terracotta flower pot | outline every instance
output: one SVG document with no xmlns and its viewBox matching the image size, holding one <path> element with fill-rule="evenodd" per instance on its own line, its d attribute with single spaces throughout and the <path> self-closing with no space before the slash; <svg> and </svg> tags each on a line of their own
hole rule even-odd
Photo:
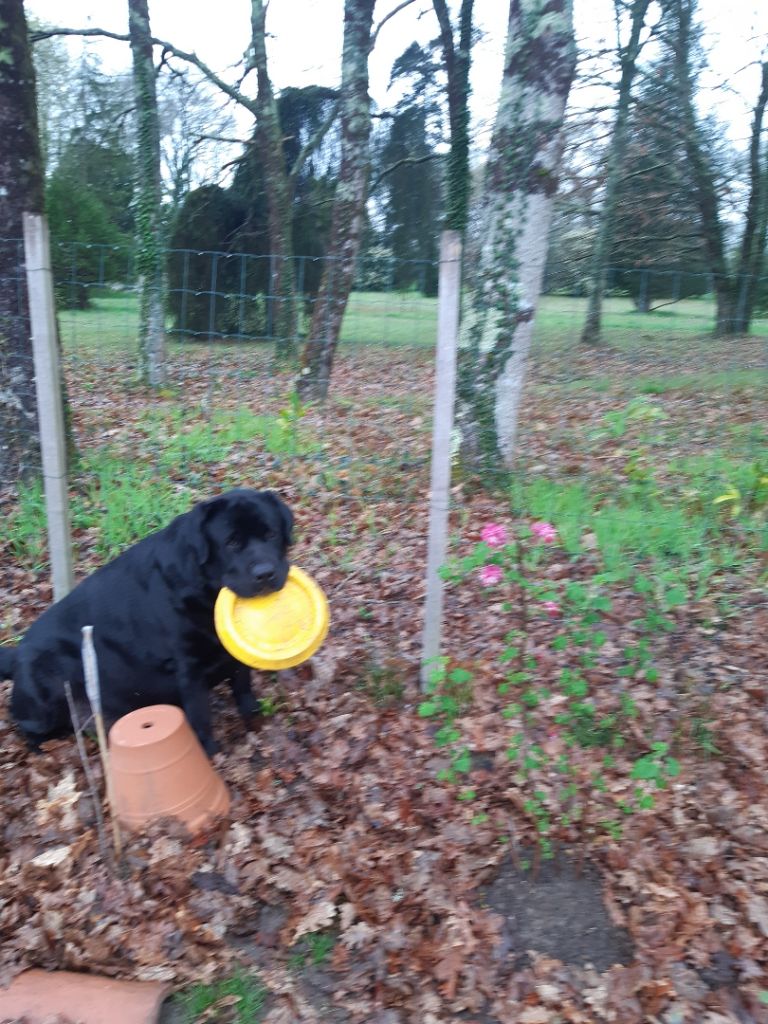
<svg viewBox="0 0 768 1024">
<path fill-rule="evenodd" d="M 47 1021 L 63 1019 L 75 1021 L 81 1024 L 154 1024 L 158 1019 L 160 1008 L 169 986 L 158 983 L 123 981 L 85 974 L 62 971 L 49 972 L 34 969 L 25 972 L 15 978 L 8 989 L 0 989 L 0 1020 L 22 1020 L 28 1024 L 43 1024 Z"/>
<path fill-rule="evenodd" d="M 226 815 L 230 805 L 229 794 L 223 782 L 214 770 L 181 710 L 171 705 L 155 705 L 129 713 L 114 724 L 109 734 L 110 760 L 115 808 L 118 818 L 126 827 L 134 829 L 161 818 L 173 817 L 183 821 L 191 832 L 198 831 L 216 817 Z"/>
</svg>

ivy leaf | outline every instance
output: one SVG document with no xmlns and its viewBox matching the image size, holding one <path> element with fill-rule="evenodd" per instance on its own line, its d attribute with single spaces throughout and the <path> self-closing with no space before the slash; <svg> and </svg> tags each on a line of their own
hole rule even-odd
<svg viewBox="0 0 768 1024">
<path fill-rule="evenodd" d="M 470 682 L 473 677 L 471 672 L 461 668 L 456 668 L 451 671 L 448 677 L 450 681 L 459 684 Z"/>
<path fill-rule="evenodd" d="M 650 758 L 645 757 L 638 760 L 632 768 L 631 778 L 642 780 L 657 780 L 660 770 L 658 764 Z"/>
</svg>

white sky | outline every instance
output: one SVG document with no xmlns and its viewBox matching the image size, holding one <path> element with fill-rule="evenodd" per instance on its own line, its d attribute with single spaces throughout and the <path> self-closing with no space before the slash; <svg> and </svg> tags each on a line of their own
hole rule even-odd
<svg viewBox="0 0 768 1024">
<path fill-rule="evenodd" d="M 768 45 L 768 2 L 764 0 L 699 0 L 712 67 L 709 83 L 716 87 L 706 108 L 714 108 L 730 128 L 731 141 L 742 142 L 748 135 L 750 109 L 757 95 L 758 74 L 755 67 L 748 67 Z M 316 84 L 333 86 L 339 83 L 343 22 L 343 0 L 270 0 L 267 19 L 271 72 L 275 88 Z M 183 0 L 148 0 L 153 34 L 195 53 L 224 77 L 235 77 L 226 71 L 238 62 L 249 40 L 249 0 L 220 0 L 212 6 Z M 472 103 L 475 145 L 482 149 L 488 138 L 501 78 L 508 0 L 475 0 L 476 22 L 485 37 L 473 54 Z M 384 26 L 370 61 L 371 93 L 380 107 L 387 106 L 387 84 L 392 61 L 414 40 L 425 41 L 438 35 L 429 0 L 421 0 L 403 11 Z M 71 27 L 98 27 L 119 32 L 127 32 L 127 2 L 120 0 L 26 0 L 27 12 L 48 23 Z M 586 48 L 614 42 L 612 0 L 574 0 L 577 34 Z M 103 39 L 86 43 L 102 56 L 106 70 L 116 71 L 130 65 L 125 45 Z M 378 0 L 376 21 L 396 6 L 397 0 Z M 69 45 L 76 52 L 84 43 L 73 39 Z"/>
</svg>

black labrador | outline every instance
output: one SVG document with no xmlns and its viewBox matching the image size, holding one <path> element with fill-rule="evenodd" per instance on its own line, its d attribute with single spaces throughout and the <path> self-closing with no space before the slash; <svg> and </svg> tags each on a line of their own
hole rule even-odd
<svg viewBox="0 0 768 1024">
<path fill-rule="evenodd" d="M 81 627 L 92 624 L 102 692 L 103 714 L 108 725 L 133 709 L 159 703 L 180 705 L 209 756 L 218 749 L 212 734 L 209 688 L 228 679 L 238 709 L 247 727 L 259 709 L 250 687 L 250 670 L 227 653 L 215 633 L 213 611 L 220 588 L 224 585 L 245 598 L 281 590 L 289 572 L 287 552 L 292 541 L 293 513 L 274 492 L 236 489 L 204 502 L 147 537 L 92 574 L 35 620 L 16 648 L 0 648 L 0 677 L 13 679 L 11 713 L 31 746 L 36 749 L 43 740 L 73 731 L 64 685 L 69 680 L 77 704 L 85 699 L 81 651 Z"/>
</svg>

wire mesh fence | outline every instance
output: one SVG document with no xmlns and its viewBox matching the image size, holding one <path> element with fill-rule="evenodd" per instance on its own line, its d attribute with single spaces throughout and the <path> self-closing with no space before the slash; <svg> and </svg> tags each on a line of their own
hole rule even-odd
<svg viewBox="0 0 768 1024">
<path fill-rule="evenodd" d="M 208 494 L 233 486 L 275 487 L 301 509 L 298 558 L 328 589 L 343 644 L 354 645 L 371 664 L 380 665 L 392 654 L 416 658 L 426 537 L 435 341 L 437 327 L 436 264 L 421 262 L 399 264 L 377 253 L 361 261 L 345 316 L 328 399 L 322 406 L 304 406 L 295 395 L 295 369 L 277 360 L 273 257 L 185 250 L 168 252 L 167 384 L 151 393 L 138 380 L 139 303 L 132 250 L 72 243 L 54 247 L 53 259 L 60 336 L 74 444 L 79 454 L 72 480 L 74 533 L 80 565 L 95 565 Z M 702 472 L 717 489 L 728 474 L 721 459 L 760 460 L 765 449 L 768 319 L 759 306 L 748 337 L 713 340 L 715 305 L 709 280 L 682 276 L 632 283 L 630 271 L 611 270 L 603 315 L 603 346 L 591 349 L 579 343 L 587 302 L 580 286 L 554 279 L 538 310 L 513 483 L 513 507 L 549 519 L 558 507 L 575 534 L 584 530 L 582 496 L 592 480 L 602 495 L 636 485 L 646 473 L 660 488 L 676 472 L 700 488 Z M 34 490 L 16 487 L 17 471 L 6 460 L 4 525 L 0 531 L 3 556 L 30 565 L 44 565 L 44 522 Z M 295 341 L 300 345 L 309 331 L 319 283 L 328 261 L 302 256 L 291 262 L 297 305 Z M 15 305 L 18 326 L 25 323 L 23 263 L 18 242 L 5 243 L 2 258 L 6 314 Z M 20 418 L 3 418 L 3 444 L 12 447 L 27 429 Z M 677 452 L 677 465 L 654 477 L 653 461 Z M 3 381 L 17 373 L 5 344 L 1 353 Z M 460 485 L 454 493 L 457 528 L 466 499 Z M 713 451 L 721 461 L 696 464 Z"/>
</svg>

